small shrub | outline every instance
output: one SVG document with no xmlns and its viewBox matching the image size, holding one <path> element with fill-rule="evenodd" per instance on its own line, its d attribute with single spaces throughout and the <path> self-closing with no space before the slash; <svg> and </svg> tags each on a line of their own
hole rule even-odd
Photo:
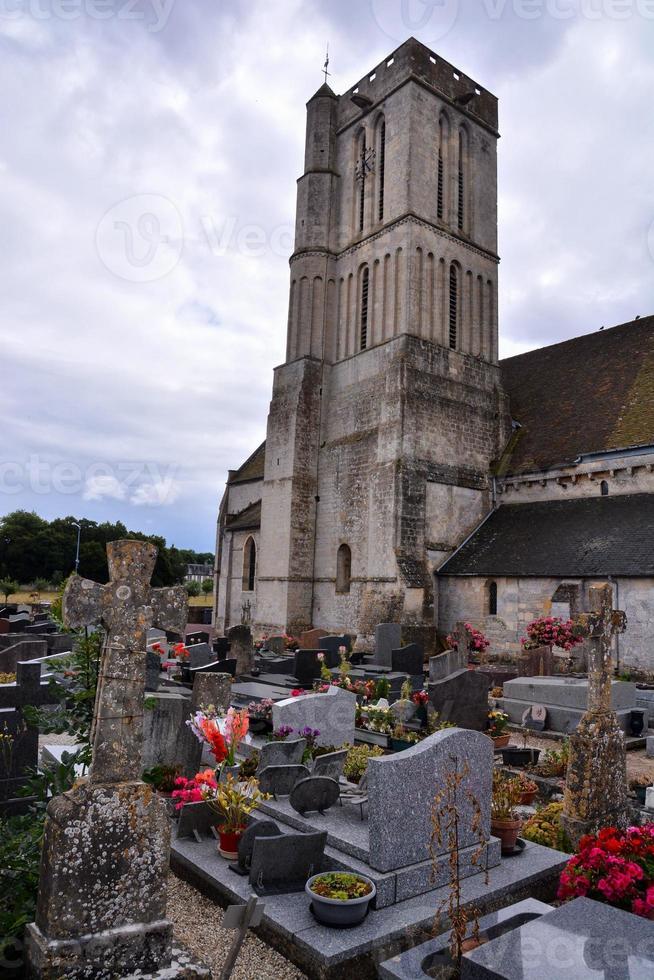
<svg viewBox="0 0 654 980">
<path fill-rule="evenodd" d="M 521 836 L 526 840 L 567 853 L 572 850 L 563 829 L 562 820 L 563 802 L 553 802 L 540 809 L 526 821 L 522 829 Z"/>
<path fill-rule="evenodd" d="M 373 746 L 365 744 L 355 746 L 349 750 L 344 762 L 343 773 L 348 780 L 355 783 L 359 783 L 365 772 L 370 758 L 380 757 L 384 754 L 383 749 L 379 746 Z"/>
</svg>

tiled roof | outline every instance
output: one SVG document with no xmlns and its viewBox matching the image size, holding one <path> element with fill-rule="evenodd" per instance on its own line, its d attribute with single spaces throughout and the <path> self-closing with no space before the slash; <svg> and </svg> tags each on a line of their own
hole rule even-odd
<svg viewBox="0 0 654 980">
<path fill-rule="evenodd" d="M 597 497 L 506 505 L 500 506 L 441 568 L 439 574 L 514 577 L 594 577 L 617 576 L 654 577 L 654 494 L 602 496 Z"/>
<path fill-rule="evenodd" d="M 509 458 L 502 461 L 499 469 L 500 475 L 539 471 L 571 462 L 580 455 L 654 443 L 654 315 L 500 361 L 503 385 L 509 397 L 512 417 L 520 423 Z"/>
<path fill-rule="evenodd" d="M 255 529 L 260 527 L 261 523 L 261 501 L 256 501 L 237 514 L 227 518 L 225 525 L 226 529 L 231 531 L 238 530 Z"/>
<path fill-rule="evenodd" d="M 265 453 L 266 442 L 264 441 L 246 461 L 229 477 L 228 484 L 232 484 L 262 479 L 264 475 Z"/>
</svg>

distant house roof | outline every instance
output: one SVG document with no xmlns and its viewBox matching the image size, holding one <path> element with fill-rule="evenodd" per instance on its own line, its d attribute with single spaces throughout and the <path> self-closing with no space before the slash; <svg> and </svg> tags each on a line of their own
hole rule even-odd
<svg viewBox="0 0 654 980">
<path fill-rule="evenodd" d="M 654 577 L 654 494 L 601 496 L 590 498 L 505 505 L 499 507 L 440 569 L 438 574 L 502 577 L 602 577 L 610 575 L 633 577 Z"/>
<path fill-rule="evenodd" d="M 265 440 L 244 463 L 236 471 L 232 472 L 228 480 L 228 484 L 233 484 L 263 479 L 264 474 L 265 454 L 265 447 L 266 445 Z"/>
<path fill-rule="evenodd" d="M 235 515 L 227 517 L 225 525 L 226 529 L 231 531 L 238 530 L 246 530 L 259 528 L 261 524 L 261 501 L 257 501 Z"/>
<path fill-rule="evenodd" d="M 213 575 L 213 566 L 206 564 L 191 563 L 187 565 L 186 575 L 206 575 L 210 577 Z"/>
<path fill-rule="evenodd" d="M 579 455 L 654 443 L 654 315 L 503 360 L 500 364 L 503 385 L 509 397 L 512 417 L 520 423 L 510 457 L 502 466 L 503 473 L 510 474 L 539 471 L 573 461 Z"/>
</svg>

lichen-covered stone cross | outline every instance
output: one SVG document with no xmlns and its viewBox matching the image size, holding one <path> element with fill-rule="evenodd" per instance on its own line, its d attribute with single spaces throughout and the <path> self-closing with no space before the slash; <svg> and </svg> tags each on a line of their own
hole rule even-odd
<svg viewBox="0 0 654 980">
<path fill-rule="evenodd" d="M 89 780 L 98 783 L 140 780 L 141 771 L 147 630 L 152 626 L 182 634 L 186 624 L 187 612 L 187 592 L 182 586 L 155 589 L 149 586 L 158 550 L 152 543 L 135 540 L 121 540 L 107 544 L 110 581 L 106 586 L 77 576 L 71 577 L 63 595 L 63 616 L 65 624 L 71 628 L 101 624 L 106 631 L 95 703 L 92 737 L 94 750 Z"/>
<path fill-rule="evenodd" d="M 589 639 L 588 690 L 588 712 L 611 712 L 612 640 L 613 636 L 626 630 L 627 621 L 625 612 L 612 609 L 613 598 L 610 583 L 590 587 L 589 594 L 591 611 L 578 617 L 575 623 L 576 631 Z"/>
</svg>

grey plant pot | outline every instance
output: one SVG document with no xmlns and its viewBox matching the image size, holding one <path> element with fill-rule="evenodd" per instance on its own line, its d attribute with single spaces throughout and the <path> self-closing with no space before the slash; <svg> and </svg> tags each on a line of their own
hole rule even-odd
<svg viewBox="0 0 654 980">
<path fill-rule="evenodd" d="M 358 925 L 362 922 L 366 915 L 370 902 L 376 897 L 376 888 L 374 882 L 362 874 L 355 876 L 371 886 L 371 892 L 365 896 L 345 901 L 326 898 L 318 895 L 311 890 L 312 881 L 322 876 L 323 872 L 310 877 L 305 886 L 305 891 L 311 900 L 316 918 L 324 925 L 339 927 Z"/>
</svg>

